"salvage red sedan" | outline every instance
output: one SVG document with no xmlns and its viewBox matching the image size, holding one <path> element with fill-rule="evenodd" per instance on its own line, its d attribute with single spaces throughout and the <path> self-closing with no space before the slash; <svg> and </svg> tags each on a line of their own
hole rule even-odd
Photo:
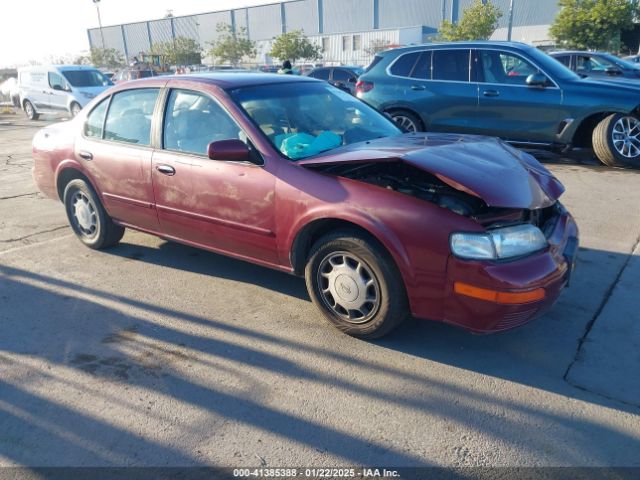
<svg viewBox="0 0 640 480">
<path fill-rule="evenodd" d="M 568 280 L 578 245 L 576 223 L 558 200 L 564 188 L 536 159 L 494 138 L 426 133 L 403 133 L 392 121 L 353 97 L 321 81 L 299 77 L 258 74 L 211 74 L 185 77 L 160 77 L 131 82 L 107 90 L 71 121 L 50 126 L 38 132 L 33 141 L 34 175 L 39 188 L 48 196 L 62 200 L 75 235 L 87 246 L 98 250 L 116 245 L 127 227 L 305 277 L 310 298 L 333 324 L 349 335 L 373 339 L 389 332 L 409 315 L 451 323 L 475 332 L 494 332 L 521 325 L 554 304 Z"/>
</svg>

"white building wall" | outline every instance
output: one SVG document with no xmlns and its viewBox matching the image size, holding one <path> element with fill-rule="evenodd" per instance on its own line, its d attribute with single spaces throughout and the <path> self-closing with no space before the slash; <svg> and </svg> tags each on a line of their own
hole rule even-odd
<svg viewBox="0 0 640 480">
<path fill-rule="evenodd" d="M 535 25 L 533 26 L 529 26 L 513 27 L 512 32 L 512 41 L 521 42 L 537 46 L 552 45 L 553 41 L 549 33 L 550 25 Z M 491 37 L 491 40 L 506 40 L 508 35 L 508 28 L 498 28 Z"/>
</svg>

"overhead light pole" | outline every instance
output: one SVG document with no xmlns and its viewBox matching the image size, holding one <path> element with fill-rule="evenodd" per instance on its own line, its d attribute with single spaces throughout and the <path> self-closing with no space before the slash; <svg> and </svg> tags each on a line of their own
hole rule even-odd
<svg viewBox="0 0 640 480">
<path fill-rule="evenodd" d="M 96 7 L 99 25 L 99 27 L 101 38 L 102 48 L 104 51 L 105 47 L 105 44 L 103 31 L 101 19 L 99 6 L 100 0 L 93 0 L 93 4 L 94 3 Z"/>
<path fill-rule="evenodd" d="M 512 38 L 513 16 L 514 12 L 514 0 L 510 0 L 509 13 L 508 28 L 507 37 L 507 41 L 511 42 Z"/>
</svg>

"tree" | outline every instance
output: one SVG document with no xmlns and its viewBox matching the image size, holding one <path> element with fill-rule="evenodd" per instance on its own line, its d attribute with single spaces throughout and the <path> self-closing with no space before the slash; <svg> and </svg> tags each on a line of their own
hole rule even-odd
<svg viewBox="0 0 640 480">
<path fill-rule="evenodd" d="M 153 44 L 149 52 L 153 55 L 160 55 L 163 63 L 174 65 L 186 65 L 200 62 L 202 49 L 196 40 L 181 36 L 169 41 Z"/>
<path fill-rule="evenodd" d="M 382 39 L 373 39 L 369 44 L 364 50 L 368 55 L 374 55 L 381 52 L 398 46 L 386 40 Z"/>
<path fill-rule="evenodd" d="M 238 65 L 245 56 L 250 57 L 254 57 L 256 53 L 255 43 L 248 38 L 246 27 L 241 27 L 234 30 L 232 26 L 224 23 L 219 23 L 216 29 L 218 33 L 217 40 L 206 43 L 211 47 L 205 55 L 214 57 L 223 63 L 229 63 L 234 66 Z"/>
<path fill-rule="evenodd" d="M 316 60 L 321 58 L 323 52 L 321 47 L 310 42 L 304 34 L 302 30 L 295 30 L 282 34 L 274 39 L 269 55 L 282 61 L 287 60 L 294 62 L 300 59 Z"/>
<path fill-rule="evenodd" d="M 618 50 L 620 45 L 620 31 L 633 29 L 633 19 L 637 17 L 640 8 L 637 3 L 626 0 L 560 0 L 559 4 L 561 8 L 556 17 L 550 31 L 551 36 L 558 42 L 569 48 L 582 49 L 607 49 Z"/>
<path fill-rule="evenodd" d="M 489 0 L 485 3 L 481 0 L 474 0 L 473 4 L 464 11 L 461 20 L 456 24 L 446 20 L 441 23 L 439 30 L 439 36 L 442 40 L 449 41 L 457 41 L 488 40 L 497 28 L 499 20 L 503 15 L 500 9 Z"/>
<path fill-rule="evenodd" d="M 123 66 L 125 63 L 124 58 L 121 52 L 112 48 L 102 48 L 95 47 L 91 48 L 89 57 L 92 64 L 99 67 L 112 68 L 117 68 Z"/>
</svg>

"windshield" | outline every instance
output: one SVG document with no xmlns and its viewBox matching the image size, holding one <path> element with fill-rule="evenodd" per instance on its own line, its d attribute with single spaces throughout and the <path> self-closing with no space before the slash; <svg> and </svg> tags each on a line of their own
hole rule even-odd
<svg viewBox="0 0 640 480">
<path fill-rule="evenodd" d="M 613 55 L 607 54 L 602 55 L 616 66 L 623 69 L 630 69 L 635 70 L 639 68 L 638 65 L 626 60 L 617 57 Z"/>
<path fill-rule="evenodd" d="M 561 63 L 549 55 L 534 47 L 531 47 L 526 50 L 529 54 L 544 71 L 554 79 L 565 80 L 579 80 L 580 78 L 578 75 Z"/>
<path fill-rule="evenodd" d="M 246 112 L 279 152 L 291 160 L 299 160 L 346 145 L 383 137 L 401 135 L 399 128 L 390 120 L 351 95 L 323 82 L 298 82 L 290 83 L 265 85 L 235 89 L 230 92 L 231 96 Z"/>
<path fill-rule="evenodd" d="M 113 85 L 107 77 L 97 70 L 68 70 L 61 73 L 71 85 L 75 87 L 92 87 Z"/>
</svg>

